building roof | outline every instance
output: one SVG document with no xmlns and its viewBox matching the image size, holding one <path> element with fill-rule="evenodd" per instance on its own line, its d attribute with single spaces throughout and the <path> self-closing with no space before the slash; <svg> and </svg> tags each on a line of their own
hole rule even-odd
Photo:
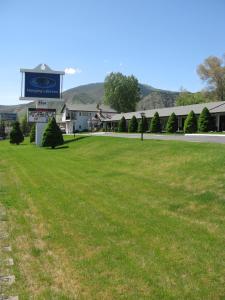
<svg viewBox="0 0 225 300">
<path fill-rule="evenodd" d="M 109 122 L 118 121 L 124 116 L 126 120 L 132 119 L 132 115 L 139 119 L 141 118 L 141 113 L 144 112 L 146 117 L 147 118 L 151 118 L 154 116 L 155 112 L 158 112 L 160 117 L 166 117 L 170 116 L 173 112 L 178 116 L 184 116 L 188 115 L 191 110 L 193 110 L 195 114 L 200 114 L 205 106 L 206 107 L 207 107 L 211 113 L 214 113 L 225 112 L 225 101 L 221 101 L 223 102 L 213 102 L 196 104 L 184 106 L 179 106 L 163 108 L 154 109 L 141 111 L 125 113 L 115 114 L 109 119 L 104 120 Z"/>
<path fill-rule="evenodd" d="M 65 104 L 63 107 L 61 112 L 63 112 L 65 108 L 65 107 L 69 110 L 73 111 L 77 111 L 94 112 L 98 112 L 98 111 L 100 108 L 102 111 L 103 112 L 112 113 L 116 113 L 116 111 L 110 107 L 106 105 L 99 105 L 99 108 L 98 110 L 96 102 L 95 104 Z"/>
</svg>

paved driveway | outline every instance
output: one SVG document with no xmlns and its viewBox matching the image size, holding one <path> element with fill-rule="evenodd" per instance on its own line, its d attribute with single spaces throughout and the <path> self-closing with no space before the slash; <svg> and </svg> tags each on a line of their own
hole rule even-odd
<svg viewBox="0 0 225 300">
<path fill-rule="evenodd" d="M 198 135 L 166 135 L 154 134 L 156 135 L 150 134 L 144 134 L 144 139 L 149 139 L 156 140 L 154 139 L 161 140 L 176 140 L 180 141 L 197 142 L 201 142 L 220 143 L 224 143 L 225 145 L 225 135 Z M 114 133 L 107 132 L 109 133 L 93 133 L 93 135 L 104 136 L 116 137 L 127 138 L 140 138 L 141 135 L 139 134 Z"/>
</svg>

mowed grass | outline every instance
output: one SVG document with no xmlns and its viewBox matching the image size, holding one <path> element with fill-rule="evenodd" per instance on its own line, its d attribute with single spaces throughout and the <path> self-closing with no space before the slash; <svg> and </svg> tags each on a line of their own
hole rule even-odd
<svg viewBox="0 0 225 300">
<path fill-rule="evenodd" d="M 11 291 L 23 299 L 225 299 L 225 146 L 218 144 L 207 144 L 166 141 L 145 141 L 105 137 L 83 137 L 73 142 L 69 136 L 64 148 L 55 150 L 39 148 L 26 142 L 19 146 L 10 145 L 8 141 L 0 142 L 0 200 L 7 209 L 10 227 L 10 241 L 12 245 L 15 264 L 13 271 L 16 276 L 16 282 Z"/>
</svg>

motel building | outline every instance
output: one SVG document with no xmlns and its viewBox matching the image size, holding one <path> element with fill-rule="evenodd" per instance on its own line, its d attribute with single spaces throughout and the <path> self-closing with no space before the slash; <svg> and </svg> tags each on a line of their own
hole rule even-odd
<svg viewBox="0 0 225 300">
<path fill-rule="evenodd" d="M 207 107 L 211 114 L 214 122 L 214 131 L 225 131 L 225 101 L 221 102 L 213 102 L 196 104 L 184 106 L 179 106 L 163 108 L 154 109 L 134 112 L 117 114 L 114 114 L 109 118 L 103 120 L 103 127 L 107 132 L 107 130 L 114 131 L 118 126 L 120 120 L 124 116 L 126 120 L 128 126 L 128 122 L 134 115 L 137 119 L 141 119 L 141 113 L 144 113 L 146 118 L 149 120 L 152 119 L 155 113 L 158 112 L 159 114 L 162 130 L 165 131 L 167 121 L 170 115 L 174 112 L 178 119 L 178 131 L 183 131 L 184 122 L 188 114 L 193 110 L 197 117 L 199 116 L 202 111 L 204 107 Z"/>
<path fill-rule="evenodd" d="M 62 119 L 59 126 L 64 127 L 67 134 L 71 134 L 78 131 L 82 132 L 83 131 L 88 131 L 97 130 L 101 128 L 104 120 L 110 118 L 118 112 L 108 106 L 104 105 L 88 104 L 65 104 L 61 111 Z"/>
</svg>

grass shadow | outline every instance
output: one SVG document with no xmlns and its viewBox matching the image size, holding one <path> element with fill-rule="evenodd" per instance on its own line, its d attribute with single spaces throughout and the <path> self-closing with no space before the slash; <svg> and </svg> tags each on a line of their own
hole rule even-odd
<svg viewBox="0 0 225 300">
<path fill-rule="evenodd" d="M 91 136 L 79 136 L 72 139 L 63 141 L 65 142 L 63 143 L 66 144 L 78 141 L 82 139 L 90 137 Z"/>
</svg>

